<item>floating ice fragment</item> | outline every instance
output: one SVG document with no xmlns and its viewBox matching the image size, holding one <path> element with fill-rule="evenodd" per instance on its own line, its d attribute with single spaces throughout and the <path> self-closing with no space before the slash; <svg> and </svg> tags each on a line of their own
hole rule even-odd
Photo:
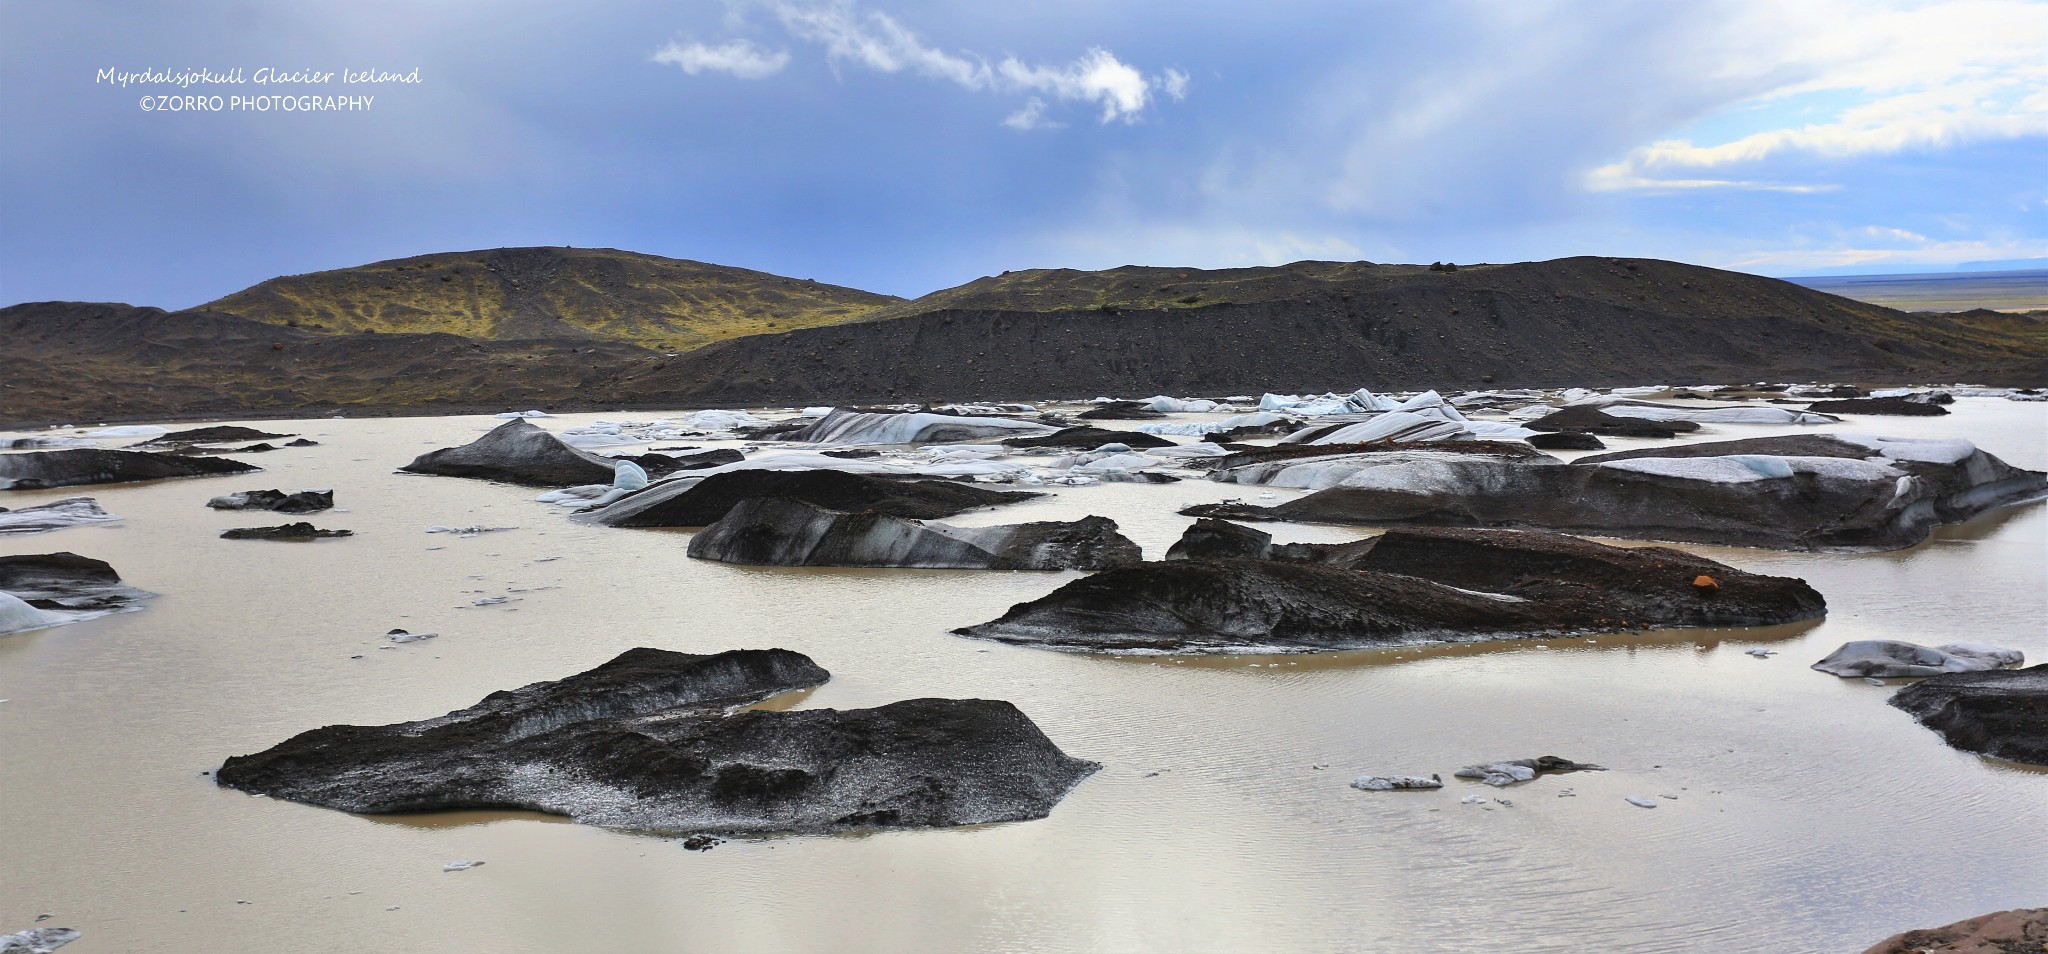
<svg viewBox="0 0 2048 954">
<path fill-rule="evenodd" d="M 414 642 L 434 638 L 439 634 L 435 633 L 423 633 L 415 634 L 402 629 L 393 629 L 385 635 L 391 642 L 400 644 Z"/>
<path fill-rule="evenodd" d="M 128 425 L 122 426 L 105 427 L 89 432 L 87 436 L 99 438 L 116 438 L 159 437 L 170 433 L 169 428 L 153 425 Z"/>
<path fill-rule="evenodd" d="M 1643 808 L 1655 808 L 1659 805 L 1655 800 L 1645 796 L 1633 795 L 1628 795 L 1623 798 L 1628 804 Z"/>
<path fill-rule="evenodd" d="M 1469 795 L 1460 800 L 1460 804 L 1473 805 L 1481 805 L 1485 804 L 1487 800 L 1484 796 L 1476 795 Z"/>
<path fill-rule="evenodd" d="M 1350 787 L 1367 791 L 1381 791 L 1419 789 L 1441 789 L 1443 785 L 1439 776 L 1433 774 L 1429 776 L 1360 776 L 1351 780 Z"/>
<path fill-rule="evenodd" d="M 498 419 L 512 419 L 543 418 L 553 416 L 546 412 L 537 410 L 515 411 L 499 413 L 493 416 Z"/>
<path fill-rule="evenodd" d="M 482 860 L 458 860 L 445 863 L 441 869 L 445 872 L 454 872 L 467 870 L 485 864 Z"/>
</svg>

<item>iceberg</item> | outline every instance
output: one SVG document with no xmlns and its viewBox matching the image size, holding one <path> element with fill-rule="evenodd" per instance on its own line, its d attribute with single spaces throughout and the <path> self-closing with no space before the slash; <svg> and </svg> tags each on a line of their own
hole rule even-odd
<svg viewBox="0 0 2048 954">
<path fill-rule="evenodd" d="M 961 416 L 921 412 L 869 412 L 834 409 L 831 413 L 790 435 L 788 440 L 827 445 L 947 443 L 997 437 L 1011 437 L 1053 433 L 1059 428 L 1044 424 L 999 417 Z"/>
<path fill-rule="evenodd" d="M 1242 427 L 1261 427 L 1288 420 L 1284 415 L 1270 412 L 1256 412 L 1231 416 L 1220 421 L 1179 423 L 1159 423 L 1139 424 L 1131 429 L 1137 432 L 1159 436 L 1201 436 L 1233 430 Z"/>
<path fill-rule="evenodd" d="M 102 428 L 89 432 L 89 436 L 100 438 L 150 438 L 161 437 L 171 432 L 168 428 L 154 425 L 126 425 Z"/>
<path fill-rule="evenodd" d="M 22 534 L 43 532 L 91 523 L 115 521 L 122 519 L 101 509 L 94 497 L 75 497 L 57 500 L 49 503 L 10 510 L 0 509 L 0 534 Z"/>
<path fill-rule="evenodd" d="M 1705 424 L 1809 425 L 1840 422 L 1838 417 L 1776 406 L 1687 407 L 1628 401 L 1614 401 L 1604 405 L 1602 410 L 1609 415 L 1659 421 L 1686 421 Z"/>
<path fill-rule="evenodd" d="M 10 593 L 0 592 L 0 635 L 6 635 L 54 626 L 70 621 L 69 617 L 37 608 Z"/>
</svg>

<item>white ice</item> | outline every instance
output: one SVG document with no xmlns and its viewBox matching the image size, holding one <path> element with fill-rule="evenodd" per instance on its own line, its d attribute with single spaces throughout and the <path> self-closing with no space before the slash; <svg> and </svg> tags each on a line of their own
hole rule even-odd
<svg viewBox="0 0 2048 954">
<path fill-rule="evenodd" d="M 100 438 L 140 438 L 159 437 L 170 433 L 169 428 L 153 425 L 125 425 L 102 428 L 89 432 L 89 436 Z"/>
<path fill-rule="evenodd" d="M 1416 789 L 1440 789 L 1444 785 L 1436 776 L 1361 776 L 1353 779 L 1350 784 L 1353 788 L 1368 791 L 1382 791 Z"/>
<path fill-rule="evenodd" d="M 1729 484 L 1788 478 L 1797 472 L 1846 480 L 1895 482 L 1903 473 L 1891 467 L 1877 462 L 1842 458 L 1814 457 L 1780 457 L 1760 455 L 1729 455 L 1717 457 L 1682 458 L 1636 458 L 1598 463 L 1590 466 L 1713 483 Z"/>
<path fill-rule="evenodd" d="M 73 620 L 69 617 L 37 608 L 9 593 L 0 592 L 0 636 L 59 625 Z"/>
<path fill-rule="evenodd" d="M 101 509 L 96 500 L 90 497 L 63 498 L 49 503 L 0 512 L 0 534 L 21 534 L 43 532 L 91 523 L 114 521 L 122 519 Z"/>
<path fill-rule="evenodd" d="M 1968 440 L 1953 438 L 1906 438 L 1843 433 L 1832 435 L 1842 440 L 1868 447 L 1888 459 L 1941 464 L 1957 464 L 1977 453 L 1978 447 Z"/>
<path fill-rule="evenodd" d="M 1780 425 L 1793 424 L 1806 425 L 1839 422 L 1839 418 L 1829 415 L 1774 406 L 1693 407 L 1660 405 L 1636 402 L 1614 402 L 1603 405 L 1602 410 L 1609 415 L 1656 421 L 1688 421 L 1698 423 Z"/>
<path fill-rule="evenodd" d="M 552 416 L 546 412 L 537 410 L 531 410 L 499 413 L 493 416 L 499 419 L 513 419 L 544 418 Z"/>
</svg>

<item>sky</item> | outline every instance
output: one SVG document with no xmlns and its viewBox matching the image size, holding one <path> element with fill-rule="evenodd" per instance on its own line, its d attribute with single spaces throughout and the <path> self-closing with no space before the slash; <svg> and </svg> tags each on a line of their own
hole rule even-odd
<svg viewBox="0 0 2048 954">
<path fill-rule="evenodd" d="M 1663 258 L 1772 275 L 1887 271 L 2048 256 L 2048 3 L 2019 0 L 1820 0 L 1319 2 L 778 0 L 599 2 L 308 0 L 0 0 L 0 304 L 55 298 L 190 307 L 268 278 L 431 252 L 523 245 L 610 246 L 912 296 L 1013 269 L 1138 264 L 1225 267 L 1323 260 L 1499 262 L 1590 254 Z M 285 109 L 279 97 L 319 105 L 368 95 L 367 109 Z M 342 82 L 342 70 L 391 73 L 417 82 Z M 167 109 L 174 96 L 219 98 L 220 108 Z"/>
</svg>

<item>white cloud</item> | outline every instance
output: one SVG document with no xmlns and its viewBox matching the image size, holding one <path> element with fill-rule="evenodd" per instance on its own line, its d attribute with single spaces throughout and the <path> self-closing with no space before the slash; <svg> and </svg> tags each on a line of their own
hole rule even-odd
<svg viewBox="0 0 2048 954">
<path fill-rule="evenodd" d="M 784 51 L 770 51 L 744 39 L 735 39 L 716 46 L 695 42 L 686 45 L 675 42 L 669 43 L 653 55 L 654 62 L 675 65 L 691 75 L 707 72 L 724 72 L 741 79 L 761 79 L 778 73 L 790 62 L 790 54 Z"/>
<path fill-rule="evenodd" d="M 997 73 L 1010 87 L 1047 93 L 1062 99 L 1094 102 L 1102 108 L 1101 121 L 1105 123 L 1118 119 L 1132 122 L 1148 103 L 1153 83 L 1136 69 L 1120 61 L 1112 54 L 1100 48 L 1092 48 L 1073 63 L 1063 67 L 1032 66 L 1013 58 L 1005 58 Z"/>
<path fill-rule="evenodd" d="M 2043 250 L 2040 242 L 1971 240 L 1967 241 L 1925 242 L 1906 247 L 1871 248 L 1846 246 L 1789 248 L 1758 252 L 1707 254 L 1700 257 L 1701 262 L 1733 269 L 1785 273 L 1789 270 L 1832 268 L 1867 265 L 1880 266 L 1889 263 L 1932 264 L 1942 265 L 1973 261 L 2039 257 Z"/>
<path fill-rule="evenodd" d="M 1032 97 L 1016 112 L 1005 118 L 1004 125 L 1022 131 L 1052 128 L 1059 128 L 1064 125 L 1044 118 L 1045 101 L 1040 98 Z"/>
<path fill-rule="evenodd" d="M 879 10 L 861 14 L 849 2 L 818 4 L 777 3 L 773 9 L 778 20 L 795 37 L 824 46 L 832 63 L 850 62 L 888 74 L 908 70 L 920 75 L 950 81 L 971 90 L 983 90 L 991 85 L 991 70 L 979 57 L 953 55 L 926 45 L 915 33 Z"/>
<path fill-rule="evenodd" d="M 1168 96 L 1176 101 L 1184 100 L 1191 80 L 1190 75 L 1183 71 L 1169 67 L 1161 74 L 1161 85 Z"/>
<path fill-rule="evenodd" d="M 1851 100 L 1823 121 L 1764 129 L 1708 145 L 1671 138 L 1632 149 L 1624 159 L 1591 170 L 1585 184 L 1596 191 L 1674 187 L 1674 180 L 1756 189 L 1753 179 L 1698 177 L 1697 171 L 1756 164 L 1788 153 L 1838 159 L 2048 134 L 2048 5 L 2010 0 L 1939 0 L 1929 3 L 1872 3 L 1853 0 L 1810 0 L 1795 5 L 1759 0 L 1731 20 L 1731 30 L 1752 40 L 1723 66 L 1724 72 L 1773 78 L 1761 92 L 1732 106 L 1753 108 L 1794 103 L 1801 97 Z"/>
<path fill-rule="evenodd" d="M 850 65 L 885 73 L 906 73 L 951 83 L 972 92 L 1030 95 L 1025 104 L 1006 118 L 1003 124 L 1021 130 L 1061 128 L 1064 124 L 1048 119 L 1046 98 L 1091 103 L 1101 109 L 1100 122 L 1135 122 L 1160 92 L 1177 102 L 1186 96 L 1189 74 L 1173 68 L 1150 76 L 1099 47 L 1092 47 L 1071 63 L 1059 66 L 1035 64 L 1007 55 L 995 66 L 971 51 L 949 52 L 929 44 L 914 31 L 886 12 L 863 10 L 848 0 L 817 2 L 769 0 L 766 4 L 776 21 L 792 38 L 821 47 L 834 68 Z M 693 74 L 703 69 L 723 70 L 745 78 L 756 78 L 778 72 L 789 60 L 787 52 L 770 54 L 743 39 L 717 47 L 669 45 L 656 55 L 657 61 L 675 63 Z M 740 25 L 735 9 L 731 24 Z"/>
</svg>

